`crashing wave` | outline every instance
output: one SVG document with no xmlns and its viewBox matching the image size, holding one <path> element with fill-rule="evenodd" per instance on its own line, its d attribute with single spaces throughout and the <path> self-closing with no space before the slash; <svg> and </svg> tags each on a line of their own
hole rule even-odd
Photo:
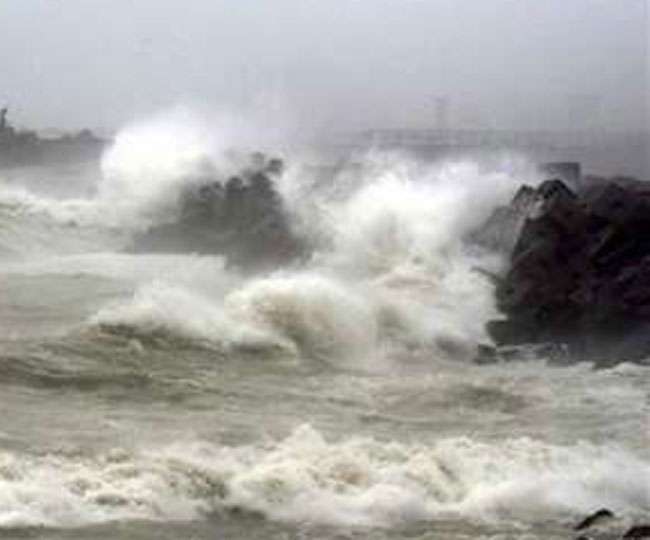
<svg viewBox="0 0 650 540">
<path fill-rule="evenodd" d="M 217 512 L 239 511 L 261 514 L 271 520 L 320 524 L 383 527 L 443 518 L 480 521 L 531 522 L 538 520 L 562 522 L 604 505 L 629 518 L 642 515 L 650 509 L 647 487 L 650 477 L 650 464 L 618 448 L 580 443 L 573 446 L 556 446 L 530 439 L 512 439 L 497 443 L 484 443 L 468 438 L 445 439 L 431 445 L 385 442 L 357 437 L 330 443 L 310 425 L 303 425 L 283 440 L 248 446 L 230 447 L 207 443 L 182 443 L 152 451 L 115 450 L 99 455 L 62 454 L 18 455 L 7 451 L 0 453 L 0 528 L 28 526 L 67 527 L 121 520 L 191 520 Z"/>
<path fill-rule="evenodd" d="M 135 237 L 131 249 L 136 252 L 206 253 L 225 255 L 230 266 L 241 268 L 279 267 L 298 257 L 303 250 L 301 244 L 292 231 L 281 199 L 275 188 L 274 179 L 282 174 L 283 165 L 280 159 L 267 159 L 262 153 L 252 155 L 250 166 L 226 181 L 221 181 L 215 171 L 209 171 L 199 179 L 188 180 L 180 195 L 178 217 L 170 222 L 153 226 Z"/>
<path fill-rule="evenodd" d="M 267 354 L 274 351 L 295 356 L 295 347 L 290 341 L 262 327 L 229 317 L 221 306 L 183 288 L 156 281 L 137 290 L 132 299 L 126 302 L 117 302 L 103 308 L 89 320 L 90 329 L 137 342 L 138 346 L 169 347 L 195 346 L 226 352 L 258 351 Z"/>
</svg>

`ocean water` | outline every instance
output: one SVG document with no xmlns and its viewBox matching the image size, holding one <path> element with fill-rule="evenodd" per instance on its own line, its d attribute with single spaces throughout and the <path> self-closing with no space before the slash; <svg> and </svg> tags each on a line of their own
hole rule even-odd
<svg viewBox="0 0 650 540">
<path fill-rule="evenodd" d="M 189 170 L 217 154 L 196 132 L 169 133 L 155 125 L 120 133 L 97 173 L 71 179 L 65 172 L 42 170 L 22 178 L 19 173 L 0 182 L 0 530 L 2 538 L 372 539 L 571 538 L 571 527 L 588 513 L 605 506 L 620 516 L 619 527 L 646 518 L 650 512 L 650 410 L 648 368 L 627 364 L 600 371 L 588 363 L 559 368 L 540 358 L 483 366 L 471 362 L 476 345 L 488 341 L 483 324 L 496 315 L 491 285 L 475 268 L 499 269 L 502 260 L 465 242 L 466 235 L 518 187 L 519 178 L 502 172 L 486 173 L 473 163 L 422 165 L 398 155 L 369 155 L 325 185 L 314 183 L 296 155 L 280 187 L 295 229 L 311 243 L 314 255 L 307 261 L 260 275 L 239 274 L 218 257 L 187 254 L 127 254 L 130 235 L 152 223 L 173 219 L 176 199 Z"/>
</svg>

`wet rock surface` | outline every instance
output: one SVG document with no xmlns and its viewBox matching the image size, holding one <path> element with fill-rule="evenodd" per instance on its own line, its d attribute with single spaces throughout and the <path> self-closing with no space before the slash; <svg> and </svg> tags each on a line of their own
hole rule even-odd
<svg viewBox="0 0 650 540">
<path fill-rule="evenodd" d="M 624 539 L 650 539 L 650 525 L 636 525 L 627 530 L 622 537 Z"/>
<path fill-rule="evenodd" d="M 209 176 L 198 181 L 188 183 L 188 187 L 181 193 L 179 204 L 180 210 L 178 219 L 174 222 L 154 226 L 135 238 L 130 250 L 136 252 L 155 252 L 212 254 L 225 256 L 229 266 L 244 270 L 253 270 L 273 268 L 288 263 L 302 255 L 303 249 L 300 241 L 292 232 L 287 214 L 274 184 L 283 172 L 283 161 L 273 158 L 269 159 L 261 154 L 254 154 L 248 167 L 239 174 L 223 180 Z"/>
<path fill-rule="evenodd" d="M 547 180 L 535 189 L 524 185 L 508 207 L 497 211 L 482 232 L 481 243 L 508 255 L 510 267 L 496 286 L 497 304 L 507 318 L 490 322 L 487 329 L 497 346 L 550 343 L 566 346 L 572 358 L 595 360 L 600 366 L 625 361 L 641 361 L 650 356 L 650 184 L 626 178 L 608 180 L 588 179 L 576 193 L 560 180 Z"/>
<path fill-rule="evenodd" d="M 638 539 L 650 538 L 650 525 L 644 524 L 625 524 L 626 520 L 619 516 L 607 508 L 602 508 L 586 516 L 572 529 L 581 533 L 575 540 L 615 540 Z"/>
<path fill-rule="evenodd" d="M 586 529 L 594 526 L 601 523 L 609 521 L 614 518 L 614 513 L 610 510 L 606 508 L 602 508 L 586 517 L 578 524 L 574 528 L 574 530 L 578 531 Z"/>
</svg>

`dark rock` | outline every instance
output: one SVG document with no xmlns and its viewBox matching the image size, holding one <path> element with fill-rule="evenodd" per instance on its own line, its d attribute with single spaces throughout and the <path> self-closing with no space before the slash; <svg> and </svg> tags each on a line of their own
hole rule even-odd
<svg viewBox="0 0 650 540">
<path fill-rule="evenodd" d="M 638 361 L 650 355 L 650 278 L 650 187 L 638 181 L 620 179 L 607 183 L 601 182 L 593 186 L 584 186 L 577 194 L 559 180 L 544 181 L 532 194 L 529 188 L 519 192 L 512 202 L 509 210 L 500 210 L 500 214 L 525 216 L 521 225 L 502 219 L 500 225 L 518 227 L 517 237 L 509 254 L 510 266 L 503 279 L 495 281 L 498 305 L 507 318 L 488 323 L 488 332 L 498 346 L 537 343 L 566 344 L 574 358 L 595 360 L 604 365 L 627 360 Z"/>
<path fill-rule="evenodd" d="M 577 531 L 586 529 L 596 525 L 599 525 L 615 517 L 613 512 L 608 509 L 604 508 L 596 511 L 588 516 L 573 528 Z"/>
<path fill-rule="evenodd" d="M 251 158 L 251 165 L 239 175 L 231 177 L 224 183 L 216 177 L 199 178 L 188 182 L 189 187 L 181 193 L 179 204 L 179 218 L 174 222 L 155 226 L 135 238 L 131 250 L 142 252 L 185 252 L 207 254 L 218 254 L 226 256 L 228 265 L 247 270 L 267 269 L 285 264 L 302 255 L 304 251 L 301 243 L 293 233 L 282 200 L 275 188 L 274 179 L 282 174 L 283 165 L 280 159 L 267 160 L 263 154 L 256 153 Z"/>
<path fill-rule="evenodd" d="M 479 344 L 474 358 L 474 363 L 481 365 L 488 364 L 496 363 L 498 360 L 497 353 L 497 349 L 490 345 L 483 344 Z"/>
<path fill-rule="evenodd" d="M 506 255 L 510 254 L 518 238 L 520 231 L 536 200 L 536 192 L 532 187 L 523 185 L 518 191 L 509 206 L 498 207 L 484 225 L 472 235 L 471 240 L 490 249 L 500 252 Z"/>
<path fill-rule="evenodd" d="M 508 345 L 523 344 L 527 342 L 526 337 L 534 332 L 534 328 L 527 325 L 527 321 L 521 320 L 505 319 L 507 320 L 492 320 L 487 322 L 487 329 L 488 333 L 497 344 L 506 344 Z"/>
<path fill-rule="evenodd" d="M 632 527 L 626 531 L 622 537 L 624 539 L 639 539 L 650 538 L 650 525 L 638 525 Z"/>
</svg>

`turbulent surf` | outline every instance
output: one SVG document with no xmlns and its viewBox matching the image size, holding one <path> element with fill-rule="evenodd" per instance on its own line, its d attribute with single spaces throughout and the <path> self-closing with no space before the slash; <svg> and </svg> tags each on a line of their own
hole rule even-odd
<svg viewBox="0 0 650 540">
<path fill-rule="evenodd" d="M 105 535 L 212 538 L 220 534 L 240 538 L 428 538 L 432 534 L 447 538 L 563 538 L 574 522 L 602 506 L 612 509 L 621 520 L 631 523 L 650 512 L 650 458 L 647 442 L 649 404 L 646 367 L 627 364 L 596 371 L 589 362 L 559 367 L 539 353 L 488 366 L 473 363 L 478 347 L 490 343 L 484 324 L 498 316 L 491 277 L 504 264 L 499 255 L 470 241 L 495 207 L 511 199 L 528 169 L 507 163 L 489 170 L 473 162 L 423 163 L 404 155 L 370 152 L 326 172 L 298 153 L 283 155 L 283 169 L 262 156 L 255 170 L 244 151 L 232 152 L 233 139 L 210 131 L 196 119 L 159 119 L 122 130 L 95 173 L 71 179 L 61 172 L 41 169 L 27 180 L 17 176 L 0 181 L 0 368 L 5 418 L 0 435 L 0 527 L 6 535 L 58 538 Z M 209 219 L 186 210 L 207 182 L 212 187 Z M 253 190 L 269 190 L 273 184 L 272 209 L 257 205 Z M 265 219 L 246 220 L 232 213 L 235 200 Z M 291 238 L 277 257 L 273 241 Z"/>
</svg>

